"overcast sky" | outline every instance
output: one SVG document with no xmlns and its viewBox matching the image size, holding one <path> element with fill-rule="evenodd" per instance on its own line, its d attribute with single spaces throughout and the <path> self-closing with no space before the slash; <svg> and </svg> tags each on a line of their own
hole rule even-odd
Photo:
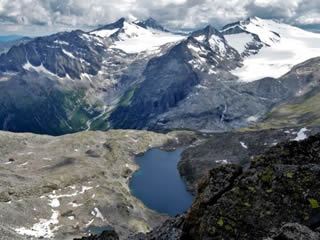
<svg viewBox="0 0 320 240">
<path fill-rule="evenodd" d="M 263 18 L 273 18 L 278 19 L 290 24 L 301 25 L 311 25 L 316 28 L 320 22 L 320 0 L 154 0 L 47 0 L 0 0 L 0 35 L 10 34 L 41 35 L 64 30 L 78 29 L 88 30 L 100 25 L 112 22 L 121 17 L 136 17 L 140 19 L 144 19 L 148 17 L 153 17 L 166 27 L 175 29 L 186 28 L 190 29 L 210 24 L 218 28 L 225 24 L 252 16 L 257 16 Z"/>
</svg>

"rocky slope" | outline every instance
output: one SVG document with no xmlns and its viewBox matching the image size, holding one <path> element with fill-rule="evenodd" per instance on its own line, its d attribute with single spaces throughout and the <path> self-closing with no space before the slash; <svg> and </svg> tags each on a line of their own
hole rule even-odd
<svg viewBox="0 0 320 240">
<path fill-rule="evenodd" d="M 320 63 L 320 58 L 314 58 L 296 66 L 288 73 L 280 79 L 287 85 L 292 85 L 299 86 L 300 90 L 294 97 L 289 99 L 283 103 L 274 107 L 270 113 L 265 118 L 262 122 L 251 127 L 253 129 L 278 128 L 282 128 L 288 126 L 312 126 L 316 125 L 320 122 L 319 117 L 319 106 L 318 108 L 319 88 L 318 84 L 320 75 L 319 69 Z"/>
<path fill-rule="evenodd" d="M 273 146 L 279 143 L 290 140 L 302 140 L 308 137 L 316 134 L 320 132 L 320 127 L 317 126 L 305 128 L 297 127 L 277 129 L 273 129 L 256 131 L 242 131 L 219 133 L 208 134 L 208 139 L 194 146 L 189 147 L 182 153 L 182 157 L 178 166 L 180 174 L 184 179 L 190 191 L 195 193 L 202 176 L 206 174 L 209 169 L 228 164 L 236 164 L 246 168 L 250 167 L 251 159 L 263 153 Z"/>
<path fill-rule="evenodd" d="M 26 43 L 33 39 L 29 37 L 17 36 L 15 37 L 14 35 L 11 39 L 9 35 L 9 40 L 7 37 L 6 39 L 1 41 L 1 36 L 0 39 L 0 54 L 8 52 L 13 46 L 17 46 L 21 44 L 22 43 Z"/>
<path fill-rule="evenodd" d="M 238 165 L 228 164 L 212 169 L 202 180 L 199 186 L 196 199 L 187 213 L 181 216 L 171 219 L 147 235 L 141 235 L 128 239 L 231 239 L 319 239 L 320 214 L 319 175 L 320 134 L 299 142 L 293 141 L 279 144 L 273 147 L 264 154 L 253 159 L 250 167 L 246 170 Z"/>
<path fill-rule="evenodd" d="M 198 31 L 193 32 L 189 37 L 173 47 L 165 54 L 150 60 L 143 74 L 144 81 L 126 94 L 128 102 L 113 111 L 109 119 L 111 128 L 127 128 L 160 130 L 180 128 L 195 129 L 205 131 L 225 131 L 244 127 L 264 119 L 267 114 L 276 106 L 282 103 L 292 101 L 298 96 L 306 98 L 311 91 L 318 94 L 319 78 L 316 69 L 319 61 L 318 57 L 293 67 L 296 63 L 301 63 L 297 59 L 307 59 L 301 52 L 296 53 L 289 48 L 293 46 L 288 43 L 288 49 L 283 46 L 287 40 L 301 42 L 301 38 L 295 39 L 293 32 L 305 35 L 309 46 L 311 41 L 318 42 L 319 35 L 304 33 L 299 29 L 271 21 L 265 21 L 261 19 L 247 19 L 249 20 L 226 26 L 221 32 L 210 26 Z M 280 54 L 285 50 L 295 53 L 295 60 L 286 59 L 289 64 L 281 64 L 277 61 L 280 57 L 271 58 L 270 50 Z M 254 63 L 259 59 L 266 59 L 260 65 L 264 67 L 271 67 L 270 71 L 260 71 Z M 280 65 L 287 67 L 279 72 Z M 308 48 L 304 52 L 312 52 L 312 48 Z M 252 77 L 246 80 L 243 75 Z M 313 56 L 318 56 L 316 50 Z M 311 116 L 305 118 L 311 121 Z"/>
<path fill-rule="evenodd" d="M 167 217 L 147 209 L 141 202 L 131 195 L 128 185 L 129 178 L 138 167 L 134 160 L 134 156 L 142 153 L 151 148 L 164 146 L 173 147 L 182 143 L 187 143 L 194 140 L 193 134 L 186 132 L 175 132 L 167 134 L 159 134 L 143 131 L 129 131 L 85 132 L 57 137 L 28 134 L 17 134 L 6 132 L 0 132 L 0 220 L 1 224 L 0 231 L 1 240 L 44 238 L 65 239 L 72 239 L 99 228 L 113 227 L 120 235 L 122 239 L 133 233 L 149 231 Z"/>
<path fill-rule="evenodd" d="M 147 53 L 128 53 L 118 48 L 114 48 L 114 43 L 122 42 L 126 39 L 130 40 L 135 39 L 134 30 L 142 32 L 142 37 L 151 35 L 157 38 L 158 36 L 151 31 L 135 24 L 120 20 L 115 25 L 122 23 L 122 27 L 118 29 L 119 40 L 99 34 L 102 30 L 88 33 L 80 30 L 69 32 L 62 32 L 48 36 L 35 38 L 27 42 L 13 47 L 7 52 L 0 56 L 0 76 L 1 94 L 0 102 L 2 106 L 0 113 L 0 129 L 19 132 L 43 133 L 53 135 L 58 135 L 75 132 L 92 128 L 104 129 L 109 128 L 107 122 L 102 126 L 93 122 L 100 117 L 105 119 L 109 111 L 116 106 L 125 92 L 137 82 L 141 81 L 141 73 L 150 58 L 160 53 L 153 51 Z M 175 40 L 175 35 L 171 38 L 164 38 L 164 44 Z M 161 47 L 161 52 L 166 52 L 167 46 Z M 104 27 L 109 28 L 110 24 Z"/>
</svg>

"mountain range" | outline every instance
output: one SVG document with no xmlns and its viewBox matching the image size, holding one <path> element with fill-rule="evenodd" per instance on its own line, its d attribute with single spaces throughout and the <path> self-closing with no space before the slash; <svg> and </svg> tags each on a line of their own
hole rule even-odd
<svg viewBox="0 0 320 240">
<path fill-rule="evenodd" d="M 78 30 L 70 32 L 61 32 L 48 36 L 34 38 L 14 45 L 0 56 L 0 129 L 18 132 L 28 132 L 57 135 L 85 130 L 130 129 L 145 129 L 157 131 L 164 131 L 172 129 L 190 129 L 204 131 L 224 131 L 253 126 L 257 128 L 274 127 L 275 122 L 268 119 L 277 117 L 278 122 L 282 121 L 283 110 L 297 105 L 302 108 L 300 112 L 292 114 L 296 120 L 292 125 L 316 123 L 319 117 L 313 108 L 305 110 L 318 95 L 320 54 L 320 34 L 313 33 L 276 21 L 254 17 L 238 22 L 229 24 L 219 30 L 209 25 L 186 35 L 168 31 L 153 19 L 129 21 L 123 17 L 114 23 L 102 26 L 90 32 Z"/>
</svg>

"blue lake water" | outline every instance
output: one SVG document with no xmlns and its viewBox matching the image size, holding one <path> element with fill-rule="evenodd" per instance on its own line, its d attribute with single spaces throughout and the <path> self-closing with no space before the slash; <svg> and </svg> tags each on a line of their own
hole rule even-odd
<svg viewBox="0 0 320 240">
<path fill-rule="evenodd" d="M 152 149 L 141 156 L 137 156 L 136 159 L 141 168 L 133 176 L 130 183 L 130 191 L 148 207 L 158 212 L 167 214 L 173 216 L 185 212 L 190 206 L 193 200 L 193 196 L 188 192 L 187 192 L 185 184 L 180 176 L 177 167 L 177 165 L 180 159 L 180 155 L 183 150 L 182 148 L 172 152 L 168 152 L 157 149 Z"/>
</svg>

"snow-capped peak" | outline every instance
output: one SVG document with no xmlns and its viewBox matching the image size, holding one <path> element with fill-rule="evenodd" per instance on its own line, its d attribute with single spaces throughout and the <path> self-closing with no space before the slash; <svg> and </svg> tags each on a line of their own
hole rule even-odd
<svg viewBox="0 0 320 240">
<path fill-rule="evenodd" d="M 282 24 L 273 20 L 266 20 L 256 17 L 252 17 L 245 20 L 236 23 L 230 24 L 226 26 L 222 29 L 222 33 L 227 34 L 241 33 L 241 32 L 254 34 L 254 35 L 258 36 L 259 40 L 263 43 L 269 46 L 270 46 L 280 41 L 281 36 L 279 32 L 279 31 L 289 25 L 283 26 L 286 24 Z"/>
<path fill-rule="evenodd" d="M 217 52 L 222 56 L 225 56 L 226 52 L 226 42 L 223 35 L 216 29 L 210 25 L 201 30 L 196 31 L 191 34 L 191 36 L 199 42 L 210 47 L 213 50 Z"/>
<path fill-rule="evenodd" d="M 105 37 L 109 37 L 115 33 L 124 26 L 125 21 L 126 22 L 125 18 L 120 18 L 119 20 L 113 23 L 109 24 L 106 25 L 99 28 L 95 30 L 90 32 L 90 34 L 93 34 L 97 36 L 105 38 Z"/>
<path fill-rule="evenodd" d="M 149 28 L 161 31 L 168 32 L 168 30 L 167 30 L 154 19 L 152 18 L 148 18 L 147 20 L 141 21 L 135 21 L 135 25 L 136 24 L 141 27 L 148 29 Z"/>
<path fill-rule="evenodd" d="M 150 18 L 146 20 L 141 21 L 136 18 L 132 16 L 127 17 L 129 18 L 121 18 L 117 21 L 113 23 L 103 26 L 89 33 L 102 37 L 110 37 L 115 33 L 119 32 L 120 33 L 125 33 L 129 37 L 132 35 L 138 35 L 146 31 L 156 31 L 169 32 L 155 20 L 152 18 Z"/>
<path fill-rule="evenodd" d="M 258 80 L 265 77 L 272 77 L 277 78 L 285 74 L 295 65 L 314 57 L 320 56 L 320 34 L 312 33 L 290 25 L 274 20 L 269 20 L 253 17 L 242 21 L 225 26 L 221 31 L 224 34 L 228 44 L 237 49 L 239 53 L 245 56 L 242 67 L 232 71 L 242 81 L 251 81 Z"/>
<path fill-rule="evenodd" d="M 120 49 L 128 53 L 135 53 L 144 51 L 149 50 L 154 50 L 163 45 L 168 43 L 180 41 L 186 37 L 179 35 L 170 32 L 166 30 L 152 18 L 142 21 L 134 20 L 132 21 L 122 18 L 114 23 L 107 25 L 89 33 L 104 38 L 109 38 L 113 43 L 110 48 Z"/>
</svg>

